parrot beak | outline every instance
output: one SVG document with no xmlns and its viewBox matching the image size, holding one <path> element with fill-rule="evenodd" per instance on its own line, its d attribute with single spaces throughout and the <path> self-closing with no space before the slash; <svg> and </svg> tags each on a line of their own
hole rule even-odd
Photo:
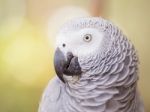
<svg viewBox="0 0 150 112">
<path fill-rule="evenodd" d="M 81 72 L 81 68 L 78 61 L 78 57 L 72 56 L 74 55 L 70 52 L 68 52 L 66 58 L 62 51 L 58 48 L 57 48 L 55 52 L 54 61 L 54 65 L 56 73 L 60 80 L 65 83 L 65 81 L 63 75 L 72 76 L 77 76 L 81 75 L 82 71 Z"/>
</svg>

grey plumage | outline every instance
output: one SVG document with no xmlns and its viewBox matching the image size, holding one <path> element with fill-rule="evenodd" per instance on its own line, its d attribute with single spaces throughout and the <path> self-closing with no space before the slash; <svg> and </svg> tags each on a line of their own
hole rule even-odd
<svg viewBox="0 0 150 112">
<path fill-rule="evenodd" d="M 135 49 L 133 45 L 122 32 L 121 30 L 109 21 L 101 18 L 78 18 L 67 23 L 61 28 L 60 33 L 77 32 L 86 28 L 96 29 L 104 34 L 104 37 L 99 47 L 95 47 L 95 50 L 90 52 L 87 56 L 82 55 L 78 55 L 78 60 L 82 70 L 82 73 L 78 81 L 74 83 L 70 82 L 63 83 L 57 76 L 52 79 L 45 90 L 39 108 L 39 112 L 144 112 L 143 105 L 138 92 L 137 85 L 138 77 L 139 79 L 138 72 L 138 57 Z"/>
</svg>

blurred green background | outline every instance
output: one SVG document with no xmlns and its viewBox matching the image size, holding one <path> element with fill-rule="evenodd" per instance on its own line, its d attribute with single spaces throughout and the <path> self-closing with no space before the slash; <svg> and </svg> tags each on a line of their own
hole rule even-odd
<svg viewBox="0 0 150 112">
<path fill-rule="evenodd" d="M 38 108 L 38 104 L 43 90 L 47 83 L 55 74 L 53 66 L 53 55 L 54 49 L 55 35 L 60 25 L 64 23 L 64 21 L 77 16 L 84 16 L 88 15 L 87 11 L 87 0 L 63 0 L 59 1 L 49 0 L 0 0 L 0 112 L 36 112 Z M 138 51 L 140 58 L 140 78 L 139 85 L 142 97 L 143 97 L 146 109 L 146 112 L 150 112 L 150 86 L 149 88 L 150 80 L 150 0 L 107 0 L 104 11 L 102 15 L 104 17 L 111 20 L 121 28 L 135 45 Z"/>
</svg>

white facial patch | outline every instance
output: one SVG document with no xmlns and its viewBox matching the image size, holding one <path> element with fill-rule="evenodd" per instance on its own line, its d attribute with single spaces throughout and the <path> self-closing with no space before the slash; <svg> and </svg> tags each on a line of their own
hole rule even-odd
<svg viewBox="0 0 150 112">
<path fill-rule="evenodd" d="M 80 57 L 84 56 L 89 55 L 94 52 L 96 52 L 97 49 L 100 50 L 100 46 L 101 47 L 104 36 L 104 34 L 96 29 L 94 28 L 86 28 L 76 31 L 61 32 L 58 36 L 57 38 L 56 47 L 59 47 L 63 53 L 64 51 L 65 55 L 67 52 L 71 52 L 75 55 L 78 56 L 82 56 Z M 63 46 L 64 45 L 66 46 Z"/>
</svg>

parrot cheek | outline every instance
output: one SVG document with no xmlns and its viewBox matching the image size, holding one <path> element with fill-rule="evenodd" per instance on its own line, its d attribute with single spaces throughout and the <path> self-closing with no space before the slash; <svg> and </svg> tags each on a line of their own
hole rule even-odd
<svg viewBox="0 0 150 112">
<path fill-rule="evenodd" d="M 67 76 L 72 76 L 73 79 L 75 75 L 76 76 L 80 76 L 82 72 L 81 69 L 80 65 L 78 61 L 78 57 L 74 56 L 73 55 L 71 52 L 68 52 L 65 59 L 65 56 L 62 51 L 58 48 L 57 47 L 54 58 L 54 62 L 55 70 L 57 75 L 60 79 L 61 81 L 65 83 L 64 76 L 64 75 Z"/>
</svg>

